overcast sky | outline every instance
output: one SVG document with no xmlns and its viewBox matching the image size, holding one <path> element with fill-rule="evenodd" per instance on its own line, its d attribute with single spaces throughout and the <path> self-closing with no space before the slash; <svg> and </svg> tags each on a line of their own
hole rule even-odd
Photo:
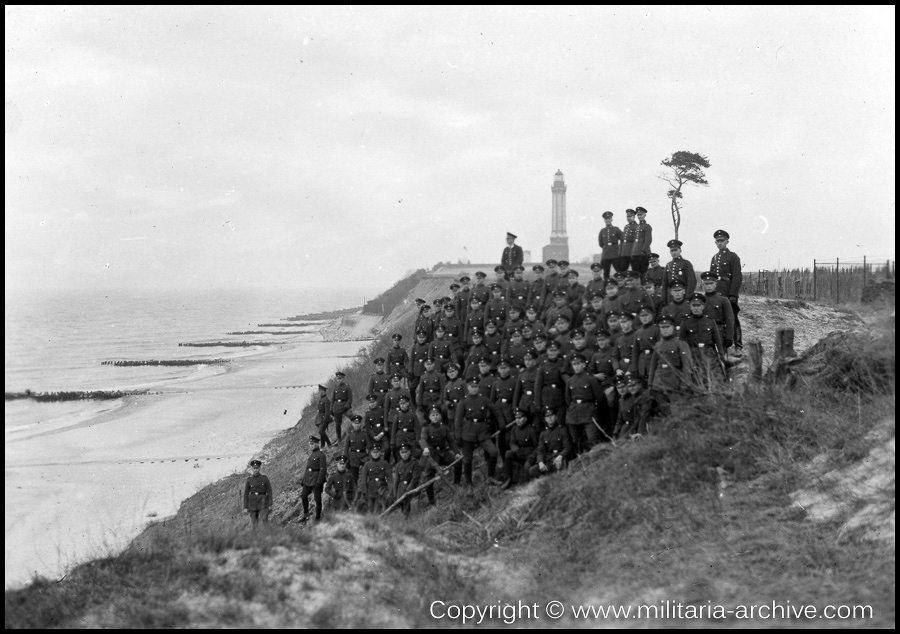
<svg viewBox="0 0 900 634">
<path fill-rule="evenodd" d="M 704 269 L 715 250 L 711 232 L 724 227 L 746 270 L 811 265 L 813 260 L 893 258 L 895 220 L 895 7 L 402 8 L 6 7 L 5 126 L 6 284 L 35 287 L 231 287 L 384 286 L 412 269 L 467 257 L 474 262 L 498 262 L 507 230 L 538 260 L 551 230 L 551 186 L 557 168 L 565 174 L 571 260 L 594 254 L 603 211 L 612 210 L 621 226 L 626 207 L 646 206 L 658 254 L 674 234 L 660 161 L 678 150 L 707 155 L 709 188 L 686 187 L 681 232 L 685 257 Z"/>
</svg>

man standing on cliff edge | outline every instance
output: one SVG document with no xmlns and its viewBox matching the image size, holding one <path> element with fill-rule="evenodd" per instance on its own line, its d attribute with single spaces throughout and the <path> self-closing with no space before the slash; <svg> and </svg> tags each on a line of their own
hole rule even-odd
<svg viewBox="0 0 900 634">
<path fill-rule="evenodd" d="M 507 245 L 503 251 L 500 264 L 506 272 L 505 278 L 508 282 L 516 267 L 523 264 L 524 255 L 521 247 L 515 244 L 517 236 L 507 231 L 506 238 Z"/>
</svg>

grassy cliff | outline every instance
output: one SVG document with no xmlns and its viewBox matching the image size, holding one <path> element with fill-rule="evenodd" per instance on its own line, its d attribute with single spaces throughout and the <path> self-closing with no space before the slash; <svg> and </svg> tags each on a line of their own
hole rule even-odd
<svg viewBox="0 0 900 634">
<path fill-rule="evenodd" d="M 497 606 L 480 624 L 528 626 L 766 626 L 891 627 L 894 623 L 894 325 L 885 315 L 868 315 L 868 324 L 800 356 L 777 380 L 736 386 L 680 402 L 644 441 L 609 444 L 574 461 L 566 472 L 506 492 L 479 486 L 471 494 L 443 489 L 435 508 L 416 507 L 409 521 L 396 513 L 384 519 L 327 513 L 324 522 L 307 529 L 292 522 L 313 414 L 310 403 L 298 424 L 265 447 L 266 471 L 278 489 L 271 531 L 251 534 L 238 512 L 237 495 L 244 476 L 238 474 L 211 485 L 184 503 L 176 516 L 152 526 L 121 555 L 79 566 L 59 583 L 39 579 L 25 589 L 6 593 L 6 627 L 417 627 L 462 625 L 452 610 L 465 605 Z M 446 282 L 422 276 L 382 324 L 382 333 L 370 350 L 370 359 L 385 354 L 392 332 L 401 332 L 408 343 L 415 316 L 411 298 L 442 295 Z M 781 619 L 740 619 L 736 609 L 770 604 L 801 606 L 860 606 L 855 618 L 824 620 L 789 612 Z M 644 607 L 643 616 L 577 617 L 572 609 L 581 606 Z M 362 359 L 346 371 L 355 394 L 361 394 L 372 366 Z M 558 599 L 566 608 L 560 619 L 547 617 L 548 604 Z M 514 618 L 500 609 L 519 605 Z M 541 609 L 522 612 L 523 604 Z"/>
</svg>

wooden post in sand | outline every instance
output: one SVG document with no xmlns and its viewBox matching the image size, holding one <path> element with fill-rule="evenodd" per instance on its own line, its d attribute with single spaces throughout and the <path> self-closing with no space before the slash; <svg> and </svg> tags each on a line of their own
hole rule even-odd
<svg viewBox="0 0 900 634">
<path fill-rule="evenodd" d="M 750 342 L 749 342 L 750 376 L 751 380 L 755 382 L 759 382 L 762 380 L 763 372 L 763 356 L 762 345 L 760 341 L 755 340 Z"/>
<path fill-rule="evenodd" d="M 776 330 L 774 360 L 776 363 L 783 359 L 797 356 L 793 348 L 794 338 L 794 328 L 778 328 Z"/>
</svg>

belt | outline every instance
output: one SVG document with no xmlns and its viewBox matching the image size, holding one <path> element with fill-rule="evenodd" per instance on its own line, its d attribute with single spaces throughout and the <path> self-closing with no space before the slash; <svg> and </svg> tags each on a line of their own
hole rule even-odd
<svg viewBox="0 0 900 634">
<path fill-rule="evenodd" d="M 623 358 L 623 361 L 626 363 L 630 363 L 630 358 Z"/>
<path fill-rule="evenodd" d="M 575 399 L 575 403 L 580 404 L 591 403 L 595 402 L 594 400 L 580 399 Z"/>
<path fill-rule="evenodd" d="M 650 349 L 644 351 L 644 354 L 651 354 L 652 352 L 652 350 L 648 350 Z"/>
<path fill-rule="evenodd" d="M 468 421 L 474 423 L 483 422 L 486 420 L 484 419 L 479 419 L 475 418 L 477 419 L 467 419 Z"/>
<path fill-rule="evenodd" d="M 366 451 L 363 449 L 353 449 L 352 451 L 357 453 L 361 453 Z"/>
<path fill-rule="evenodd" d="M 404 484 L 408 484 L 412 481 L 410 480 L 402 480 L 401 482 Z"/>
<path fill-rule="evenodd" d="M 503 398 L 502 398 L 498 400 L 500 400 L 500 402 L 505 403 L 509 402 L 509 399 Z"/>
<path fill-rule="evenodd" d="M 404 427 L 400 429 L 404 432 L 414 431 L 414 428 L 408 428 Z"/>
<path fill-rule="evenodd" d="M 378 482 L 376 481 L 380 481 L 384 478 L 375 477 L 374 478 L 370 478 L 368 479 Z"/>
<path fill-rule="evenodd" d="M 443 359 L 447 358 L 447 356 L 443 355 L 438 355 L 438 358 Z"/>
<path fill-rule="evenodd" d="M 557 384 L 550 384 L 549 387 L 554 388 L 558 387 L 557 386 Z"/>
<path fill-rule="evenodd" d="M 554 450 L 553 451 L 554 455 L 555 454 L 560 452 L 560 450 L 556 449 Z"/>
<path fill-rule="evenodd" d="M 699 348 L 703 348 L 707 345 L 703 343 L 699 343 L 697 344 Z"/>
<path fill-rule="evenodd" d="M 534 393 L 531 391 L 526 391 L 525 394 L 527 395 L 531 395 Z"/>
<path fill-rule="evenodd" d="M 266 493 L 261 493 L 253 491 L 251 491 L 250 494 L 253 495 L 266 495 Z"/>
<path fill-rule="evenodd" d="M 308 468 L 307 471 L 310 472 L 316 472 L 320 470 L 321 469 L 316 469 Z"/>
<path fill-rule="evenodd" d="M 715 323 L 720 326 L 725 325 L 725 322 L 723 321 L 718 321 L 718 319 Z"/>
<path fill-rule="evenodd" d="M 668 364 L 663 363 L 659 365 L 663 368 L 668 368 L 669 366 L 669 364 Z"/>
<path fill-rule="evenodd" d="M 428 388 L 430 389 L 426 389 L 426 391 L 431 393 L 435 392 L 439 392 L 441 390 L 437 389 L 432 389 Z"/>
</svg>

